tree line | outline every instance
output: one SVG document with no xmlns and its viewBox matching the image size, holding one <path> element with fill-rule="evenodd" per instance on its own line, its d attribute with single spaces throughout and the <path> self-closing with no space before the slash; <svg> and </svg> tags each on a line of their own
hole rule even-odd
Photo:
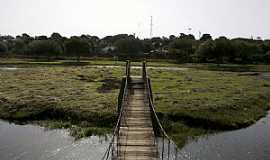
<svg viewBox="0 0 270 160">
<path fill-rule="evenodd" d="M 41 58 L 54 59 L 72 57 L 76 58 L 79 61 L 81 57 L 104 56 L 134 57 L 143 58 L 160 58 L 175 59 L 181 62 L 221 63 L 270 63 L 270 40 L 252 39 L 241 38 L 229 39 L 225 37 L 220 37 L 215 39 L 214 40 L 210 34 L 203 34 L 200 39 L 195 39 L 194 35 L 181 33 L 177 36 L 172 35 L 168 37 L 154 37 L 150 39 L 140 39 L 135 37 L 134 35 L 122 34 L 100 38 L 96 36 L 85 35 L 77 36 L 73 36 L 69 38 L 62 36 L 58 33 L 53 33 L 50 37 L 44 36 L 40 36 L 32 37 L 25 33 L 16 37 L 8 36 L 0 36 L 0 56 L 20 56 L 36 58 Z"/>
</svg>

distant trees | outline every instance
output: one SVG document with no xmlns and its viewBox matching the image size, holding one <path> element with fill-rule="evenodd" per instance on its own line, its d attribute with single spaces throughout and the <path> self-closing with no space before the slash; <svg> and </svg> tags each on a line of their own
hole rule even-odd
<svg viewBox="0 0 270 160">
<path fill-rule="evenodd" d="M 52 33 L 50 37 L 44 36 L 40 36 L 32 37 L 25 33 L 16 37 L 8 36 L 0 36 L 0 53 L 17 55 L 22 56 L 42 58 L 60 58 L 75 57 L 79 62 L 82 56 L 88 57 L 91 56 L 115 56 L 132 57 L 165 58 L 174 59 L 180 62 L 193 62 L 216 63 L 270 63 L 270 40 L 237 38 L 233 39 L 229 39 L 225 37 L 220 37 L 214 40 L 210 34 L 203 34 L 198 41 L 193 34 L 180 33 L 178 36 L 172 35 L 168 37 L 156 37 L 141 40 L 133 35 L 124 34 L 120 34 L 112 36 L 107 36 L 100 39 L 100 37 L 88 35 L 74 36 L 70 38 L 65 37 L 58 33 Z"/>
<path fill-rule="evenodd" d="M 223 63 L 226 57 L 229 57 L 232 53 L 232 49 L 230 41 L 225 37 L 221 37 L 217 39 L 214 42 L 213 52 L 213 56 L 215 59 L 216 63 Z"/>
<path fill-rule="evenodd" d="M 73 56 L 75 56 L 77 59 L 77 61 L 80 61 L 80 57 L 84 55 L 88 55 L 86 54 L 89 53 L 90 48 L 89 44 L 85 41 L 77 37 L 72 37 L 71 39 L 66 41 L 65 44 L 65 51 L 68 55 Z"/>
<path fill-rule="evenodd" d="M 14 54 L 21 55 L 25 54 L 27 49 L 27 44 L 21 39 L 17 39 L 13 41 L 13 44 L 12 51 Z"/>
<path fill-rule="evenodd" d="M 212 40 L 212 36 L 209 34 L 203 34 L 201 38 L 200 37 L 200 41 L 203 41 Z"/>
<path fill-rule="evenodd" d="M 210 40 L 208 40 L 206 41 L 201 43 L 195 53 L 196 57 L 195 61 L 198 62 L 210 62 L 208 61 L 214 58 L 214 48 L 215 46 L 214 41 Z"/>
<path fill-rule="evenodd" d="M 220 38 L 213 40 L 208 40 L 201 43 L 195 53 L 196 57 L 199 62 L 205 62 L 226 63 L 248 63 L 263 62 L 267 62 L 267 52 L 270 51 L 270 46 L 269 44 L 269 48 L 266 42 L 247 39 L 236 39 L 230 40 L 225 37 L 220 37 Z"/>
<path fill-rule="evenodd" d="M 194 52 L 194 47 L 193 49 L 194 42 L 195 41 L 189 38 L 185 38 L 187 39 L 177 39 L 170 43 L 169 49 L 169 53 L 174 56 L 178 58 L 178 60 L 182 62 L 186 62 L 191 61 L 191 57 Z"/>
<path fill-rule="evenodd" d="M 270 63 L 270 50 L 266 52 L 266 53 L 263 57 L 263 62 Z"/>
<path fill-rule="evenodd" d="M 43 56 L 48 58 L 49 59 L 53 57 L 55 57 L 60 56 L 58 55 L 62 53 L 62 50 L 59 44 L 54 41 L 48 40 L 36 40 L 28 44 L 27 50 L 28 54 L 38 56 Z"/>
<path fill-rule="evenodd" d="M 58 33 L 52 33 L 51 37 L 50 38 L 51 40 L 60 41 L 64 38 Z"/>
<path fill-rule="evenodd" d="M 117 40 L 115 43 L 116 48 L 117 46 L 117 51 L 120 53 L 124 53 L 125 55 L 136 56 L 140 53 L 144 52 L 143 51 L 143 43 L 138 39 L 132 38 L 134 37 L 130 37 L 128 38 Z"/>
<path fill-rule="evenodd" d="M 0 53 L 5 53 L 9 50 L 8 49 L 7 45 L 3 42 L 0 41 Z"/>
</svg>

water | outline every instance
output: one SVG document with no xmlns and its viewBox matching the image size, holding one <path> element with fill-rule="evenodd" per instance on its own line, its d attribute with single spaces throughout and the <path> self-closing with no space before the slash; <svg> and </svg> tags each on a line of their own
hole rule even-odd
<svg viewBox="0 0 270 160">
<path fill-rule="evenodd" d="M 13 70 L 17 70 L 19 68 L 13 67 L 0 67 L 0 70 L 7 70 L 12 71 Z"/>
<path fill-rule="evenodd" d="M 11 124 L 7 122 L 0 121 L 0 160 L 64 160 L 68 159 L 69 160 L 73 159 L 80 160 L 97 160 L 101 158 L 107 148 L 109 144 L 109 140 L 104 137 L 100 137 L 94 136 L 75 141 L 73 137 L 69 136 L 68 130 L 46 130 L 45 128 L 33 125 L 21 125 Z"/>
<path fill-rule="evenodd" d="M 101 158 L 107 148 L 110 139 L 106 139 L 105 137 L 98 137 L 94 136 L 76 141 L 74 141 L 74 138 L 69 136 L 67 130 L 47 130 L 41 127 L 33 125 L 18 125 L 1 121 L 0 122 L 0 160 L 64 160 L 68 159 L 85 160 L 97 160 Z M 197 141 L 191 141 L 182 148 L 178 157 L 182 159 L 195 160 L 266 160 L 270 159 L 270 111 L 268 115 L 255 124 L 247 128 L 238 130 L 214 134 L 200 137 Z"/>
<path fill-rule="evenodd" d="M 185 159 L 194 160 L 270 160 L 270 111 L 267 116 L 259 121 L 255 124 L 247 128 L 234 131 L 219 133 L 212 135 L 204 136 L 195 141 L 190 142 L 181 150 L 181 154 L 185 156 Z"/>
</svg>

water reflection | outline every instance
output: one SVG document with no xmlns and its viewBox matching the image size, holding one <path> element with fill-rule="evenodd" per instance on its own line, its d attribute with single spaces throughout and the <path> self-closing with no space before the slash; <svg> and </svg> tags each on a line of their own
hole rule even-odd
<svg viewBox="0 0 270 160">
<path fill-rule="evenodd" d="M 10 124 L 4 121 L 0 121 L 0 160 L 14 160 L 18 159 L 23 160 L 62 160 L 66 159 L 87 160 L 93 160 L 100 159 L 104 153 L 109 143 L 109 138 L 93 136 L 89 138 L 85 138 L 74 142 L 74 138 L 69 136 L 67 130 L 45 130 L 44 128 L 32 125 L 22 125 Z"/>
<path fill-rule="evenodd" d="M 270 159 L 270 137 L 269 139 L 270 131 L 270 113 L 268 116 L 262 119 L 255 124 L 247 128 L 235 131 L 225 132 L 212 135 L 204 136 L 195 141 L 189 143 L 181 150 L 181 154 L 185 155 L 185 159 L 196 160 L 200 159 L 201 160 L 265 160 Z"/>
</svg>

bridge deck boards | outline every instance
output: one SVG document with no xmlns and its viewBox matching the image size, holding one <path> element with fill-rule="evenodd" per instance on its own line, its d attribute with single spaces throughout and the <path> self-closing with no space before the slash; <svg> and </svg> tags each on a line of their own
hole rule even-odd
<svg viewBox="0 0 270 160">
<path fill-rule="evenodd" d="M 144 87 L 143 79 L 138 77 L 135 78 L 133 77 L 130 82 L 128 87 L 129 91 L 128 106 L 125 106 L 124 111 L 124 119 L 121 123 L 120 130 L 120 134 L 118 142 L 119 146 L 118 151 L 119 151 L 119 155 L 117 158 L 121 160 L 158 160 L 157 147 L 155 144 L 154 132 L 153 130 L 151 118 L 150 109 L 147 104 L 146 94 Z"/>
</svg>

